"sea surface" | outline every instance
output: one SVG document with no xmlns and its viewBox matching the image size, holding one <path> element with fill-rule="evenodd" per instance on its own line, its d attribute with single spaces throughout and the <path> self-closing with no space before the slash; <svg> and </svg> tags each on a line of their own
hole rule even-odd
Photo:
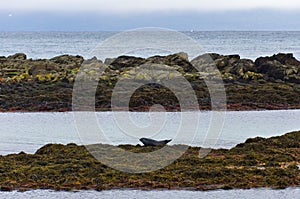
<svg viewBox="0 0 300 199">
<path fill-rule="evenodd" d="M 97 192 L 97 191 L 64 192 L 58 192 L 47 190 L 37 190 L 25 192 L 23 193 L 15 191 L 13 192 L 6 192 L 0 193 L 0 198 L 11 199 L 19 198 L 26 199 L 55 199 L 59 198 L 70 199 L 125 199 L 131 198 L 138 199 L 172 199 L 176 198 L 181 199 L 189 199 L 193 198 L 198 199 L 298 199 L 300 194 L 300 188 L 289 188 L 281 190 L 263 189 L 237 190 L 220 190 L 203 192 L 191 191 L 151 191 L 129 190 L 114 190 Z"/>
<path fill-rule="evenodd" d="M 279 52 L 294 53 L 295 57 L 300 59 L 300 32 L 296 31 L 185 31 L 184 34 L 199 43 L 204 52 L 213 52 L 221 54 L 239 54 L 243 58 L 247 58 L 254 59 L 261 56 L 270 56 Z M 90 52 L 105 40 L 119 33 L 117 32 L 0 32 L 0 56 L 7 56 L 18 52 L 22 52 L 27 54 L 29 58 L 51 58 L 55 56 L 64 54 L 81 55 L 89 59 L 91 56 Z"/>
<path fill-rule="evenodd" d="M 210 137 L 211 131 L 216 126 L 211 122 L 215 112 L 208 111 L 193 113 L 189 113 L 187 117 L 183 117 L 181 113 L 171 112 L 152 112 L 148 113 L 142 112 L 102 112 L 92 113 L 95 117 L 95 123 L 92 123 L 90 118 L 80 118 L 72 112 L 66 112 L 62 113 L 55 112 L 51 113 L 47 112 L 33 113 L 0 113 L 0 154 L 18 153 L 22 151 L 29 153 L 33 153 L 39 148 L 48 143 L 60 143 L 65 144 L 72 143 L 83 144 L 104 143 L 116 145 L 123 144 L 141 144 L 139 138 L 144 137 L 148 137 L 156 139 L 174 139 L 170 144 L 186 144 L 190 145 L 217 148 L 229 148 L 233 147 L 237 144 L 244 142 L 247 138 L 252 138 L 257 136 L 266 137 L 281 135 L 291 131 L 300 130 L 300 110 L 278 110 L 274 111 L 229 111 L 223 114 L 224 121 L 220 120 L 221 123 L 217 125 L 220 129 L 215 136 Z M 184 125 L 184 131 L 177 132 Z M 103 134 L 106 139 L 98 138 Z M 155 122 L 155 119 L 159 119 L 163 122 Z M 214 140 L 207 142 L 209 138 Z M 198 125 L 195 123 L 197 117 Z M 91 132 L 95 132 L 95 134 L 88 134 Z"/>
</svg>

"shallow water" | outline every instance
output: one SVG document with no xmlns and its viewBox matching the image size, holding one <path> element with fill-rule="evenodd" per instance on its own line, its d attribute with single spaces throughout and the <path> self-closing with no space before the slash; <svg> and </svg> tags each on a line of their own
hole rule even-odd
<svg viewBox="0 0 300 199">
<path fill-rule="evenodd" d="M 85 139 L 81 139 L 82 131 L 79 137 L 73 112 L 67 112 L 65 113 L 0 113 L 0 154 L 18 153 L 22 151 L 29 153 L 33 153 L 42 146 L 49 143 L 61 143 L 65 144 L 70 143 L 84 144 Z M 224 126 L 215 144 L 211 147 L 216 148 L 230 148 L 239 143 L 244 142 L 247 138 L 259 136 L 266 137 L 281 135 L 288 132 L 296 130 L 300 130 L 300 110 L 283 110 L 279 111 L 254 111 L 226 112 Z M 165 117 L 166 119 L 162 126 L 156 132 L 138 131 L 126 123 L 124 124 L 116 123 L 116 118 L 112 112 L 100 112 L 96 114 L 99 124 L 85 126 L 86 132 L 93 131 L 103 131 L 109 142 L 105 142 L 116 145 L 123 144 L 140 144 L 139 137 L 151 137 L 155 139 L 174 139 L 177 130 L 180 126 L 180 113 L 150 113 L 137 113 L 133 112 L 129 113 L 130 117 L 138 127 L 147 127 L 147 123 L 151 123 L 151 114 L 157 117 Z M 212 112 L 200 112 L 199 117 L 199 125 L 195 133 L 193 141 L 191 143 L 188 137 L 182 136 L 175 141 L 173 141 L 169 144 L 187 144 L 195 146 L 203 146 L 206 137 L 211 123 Z M 186 127 L 185 131 L 190 135 L 191 128 L 196 125 L 190 122 L 190 126 Z M 106 143 L 92 137 L 90 137 L 96 143 Z M 116 113 L 122 119 L 124 113 Z M 124 125 L 127 127 L 124 134 Z"/>
<path fill-rule="evenodd" d="M 235 198 L 252 199 L 295 199 L 299 198 L 300 192 L 300 188 L 290 188 L 282 190 L 262 189 L 236 190 L 222 190 L 202 192 L 203 191 L 182 191 L 184 190 L 176 191 L 151 191 L 129 190 L 113 190 L 97 192 L 98 191 L 91 191 L 69 192 L 59 192 L 47 190 L 38 190 L 30 191 L 22 193 L 16 191 L 12 192 L 0 192 L 0 198 L 13 199 L 17 198 L 28 199 L 55 199 L 60 198 L 71 199 L 94 199 L 98 198 L 105 199 L 117 199 L 122 198 L 126 199 L 130 198 L 143 199 L 172 199 L 176 198 L 185 199 L 193 198 L 218 199 L 231 199 Z"/>
</svg>

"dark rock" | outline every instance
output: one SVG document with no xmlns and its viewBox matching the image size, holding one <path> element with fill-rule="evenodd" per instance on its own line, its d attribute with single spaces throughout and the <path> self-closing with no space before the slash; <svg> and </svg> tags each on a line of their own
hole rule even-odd
<svg viewBox="0 0 300 199">
<path fill-rule="evenodd" d="M 226 56 L 221 56 L 213 61 L 215 62 L 218 69 L 221 70 L 226 69 L 224 68 L 232 67 L 236 64 L 239 63 L 240 59 L 240 56 L 238 55 L 224 55 Z"/>
<path fill-rule="evenodd" d="M 240 60 L 233 65 L 230 69 L 230 73 L 237 75 L 241 77 L 242 76 L 247 72 L 249 71 L 252 72 L 257 72 L 257 68 L 254 67 L 254 62 L 252 60 L 246 59 L 242 59 Z"/>
<path fill-rule="evenodd" d="M 145 63 L 146 62 L 145 59 L 137 57 L 131 56 L 121 56 L 117 58 L 110 64 L 112 69 L 119 70 L 130 67 L 136 67 L 141 65 Z"/>
<path fill-rule="evenodd" d="M 300 66 L 300 62 L 293 57 L 293 54 L 287 54 L 279 53 L 279 54 L 271 56 L 272 57 L 261 57 L 255 60 L 255 65 L 257 69 L 258 72 L 261 73 L 266 74 L 270 79 L 274 78 L 275 80 L 279 80 L 296 83 L 300 82 L 299 72 Z"/>
<path fill-rule="evenodd" d="M 188 60 L 187 54 L 181 53 L 176 53 L 178 54 L 174 54 L 166 56 L 156 56 L 150 57 L 147 59 L 145 60 L 149 63 L 160 64 L 171 66 L 180 66 L 186 72 L 194 72 L 197 70 L 193 66 Z"/>
<path fill-rule="evenodd" d="M 7 58 L 4 56 L 0 56 L 0 63 L 3 63 L 7 61 Z"/>
<path fill-rule="evenodd" d="M 240 56 L 238 55 L 225 55 L 227 56 L 223 56 L 227 59 L 228 59 L 228 61 L 230 65 L 234 65 L 236 63 L 240 60 Z"/>
<path fill-rule="evenodd" d="M 188 60 L 188 57 L 186 53 L 179 53 L 166 56 L 156 56 L 150 57 L 146 59 L 138 57 L 128 56 L 121 56 L 117 58 L 110 58 L 105 60 L 105 64 L 110 65 L 113 70 L 121 70 L 125 68 L 131 67 L 135 67 L 140 66 L 146 63 L 160 64 L 170 66 L 178 66 L 182 67 L 185 72 L 189 72 L 194 71 L 196 70 Z"/>
<path fill-rule="evenodd" d="M 16 53 L 16 54 L 9 56 L 8 57 L 9 60 L 26 60 L 27 58 L 26 54 L 22 53 Z"/>
<path fill-rule="evenodd" d="M 249 74 L 252 76 L 256 76 L 257 69 L 256 68 L 253 61 L 249 59 L 241 59 L 239 55 L 221 55 L 213 53 L 209 53 L 211 54 L 207 54 L 201 55 L 191 61 L 193 65 L 197 65 L 200 70 L 200 71 L 207 72 L 211 72 L 216 69 L 218 69 L 222 74 L 222 76 L 225 82 L 232 82 L 238 79 L 244 81 L 249 81 L 257 78 L 248 78 Z"/>
<path fill-rule="evenodd" d="M 261 73 L 268 75 L 270 77 L 274 77 L 272 78 L 277 79 L 284 80 L 285 74 L 285 70 L 282 64 L 278 61 L 276 60 L 272 60 L 274 61 L 268 61 L 261 63 L 258 67 L 257 65 L 257 70 L 260 74 Z"/>
<path fill-rule="evenodd" d="M 13 188 L 9 186 L 0 186 L 0 191 L 7 192 L 13 191 Z"/>
<path fill-rule="evenodd" d="M 258 67 L 263 64 L 269 61 L 275 61 L 275 60 L 279 62 L 284 65 L 297 66 L 299 66 L 300 68 L 300 62 L 294 57 L 292 53 L 286 53 L 288 54 L 280 53 L 275 55 L 274 55 L 270 57 L 260 57 L 255 60 L 255 66 Z"/>
<path fill-rule="evenodd" d="M 77 55 L 78 56 L 66 55 L 60 55 L 62 56 L 58 56 L 51 59 L 49 60 L 57 64 L 59 64 L 68 68 L 72 69 L 73 68 L 77 68 L 75 67 L 79 68 L 83 62 L 84 60 L 85 59 L 81 56 Z"/>
</svg>

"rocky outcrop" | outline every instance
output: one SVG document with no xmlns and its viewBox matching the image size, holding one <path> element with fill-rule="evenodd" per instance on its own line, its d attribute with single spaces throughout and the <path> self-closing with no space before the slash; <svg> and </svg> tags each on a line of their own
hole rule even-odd
<svg viewBox="0 0 300 199">
<path fill-rule="evenodd" d="M 212 149 L 206 157 L 199 157 L 199 153 L 200 147 L 188 147 L 184 154 L 179 158 L 167 166 L 160 169 L 154 172 L 140 173 L 129 173 L 116 170 L 105 165 L 93 157 L 86 147 L 73 144 L 64 145 L 60 144 L 48 144 L 37 150 L 35 154 L 27 154 L 23 152 L 0 157 L 0 191 L 10 191 L 15 190 L 24 191 L 34 189 L 48 189 L 64 191 L 87 190 L 134 189 L 184 190 L 182 189 L 193 190 L 238 189 L 261 188 L 275 188 L 300 187 L 300 174 L 299 170 L 300 158 L 299 152 L 300 148 L 300 132 L 298 131 L 279 136 L 270 138 L 253 138 L 230 149 Z M 119 145 L 118 148 L 134 153 L 146 154 L 159 150 L 162 146 Z M 111 159 L 117 158 L 123 162 L 128 162 L 123 166 L 128 168 L 129 164 L 135 165 L 143 163 L 147 165 L 154 161 L 159 165 L 161 161 L 161 157 L 157 155 L 156 159 L 146 161 L 134 158 L 129 162 L 126 155 L 118 154 Z M 113 147 L 109 145 L 98 144 L 90 146 L 94 153 L 101 149 L 109 152 Z M 172 151 L 177 151 L 180 145 L 172 145 L 168 147 L 169 154 L 173 155 Z"/>
<path fill-rule="evenodd" d="M 65 67 L 69 69 L 79 68 L 83 62 L 84 60 L 84 58 L 83 57 L 78 55 L 77 56 L 65 55 L 61 55 L 63 56 L 58 56 L 51 59 L 49 60 L 52 62 L 60 66 L 61 67 Z"/>
<path fill-rule="evenodd" d="M 174 54 L 166 56 L 156 56 L 150 57 L 146 59 L 138 57 L 128 56 L 121 56 L 117 58 L 114 58 L 106 59 L 105 63 L 111 66 L 110 68 L 116 70 L 124 70 L 127 68 L 132 68 L 140 66 L 146 63 L 149 64 L 158 64 L 170 66 L 175 66 L 180 67 L 186 72 L 195 72 L 196 70 L 188 60 L 187 55 L 186 53 L 177 53 L 179 54 Z"/>
<path fill-rule="evenodd" d="M 147 63 L 162 64 L 162 65 L 173 66 L 177 66 L 183 69 L 184 72 L 196 72 L 196 70 L 190 62 L 189 62 L 187 54 L 183 53 L 177 53 L 179 54 L 174 54 L 166 56 L 154 56 L 147 59 L 146 60 Z"/>
<path fill-rule="evenodd" d="M 26 60 L 27 59 L 27 55 L 23 53 L 17 53 L 15 54 L 7 57 L 9 58 L 6 59 L 11 60 Z"/>
<path fill-rule="evenodd" d="M 279 54 L 271 56 L 272 57 L 261 57 L 255 60 L 255 65 L 257 69 L 258 72 L 264 74 L 268 80 L 272 81 L 281 80 L 287 82 L 300 83 L 300 62 L 293 57 L 293 54 L 287 54 L 279 53 Z"/>
<path fill-rule="evenodd" d="M 128 56 L 122 56 L 105 60 L 104 64 L 95 57 L 84 61 L 82 56 L 62 55 L 49 59 L 31 60 L 25 54 L 19 53 L 8 57 L 0 56 L 0 82 L 1 86 L 0 101 L 0 111 L 30 110 L 34 111 L 55 110 L 71 110 L 72 89 L 77 74 L 82 64 L 86 66 L 82 72 L 86 73 L 88 78 L 99 79 L 99 83 L 96 93 L 96 110 L 110 110 L 111 96 L 117 82 L 121 79 L 130 79 L 137 84 L 141 82 L 156 80 L 156 84 L 151 84 L 138 88 L 131 98 L 130 105 L 132 111 L 146 111 L 154 104 L 161 104 L 169 111 L 180 111 L 179 101 L 172 91 L 159 84 L 165 81 L 173 80 L 174 84 L 180 84 L 179 78 L 184 77 L 192 86 L 198 99 L 200 109 L 210 109 L 210 93 L 205 81 L 214 79 L 219 74 L 224 82 L 227 98 L 227 107 L 231 110 L 300 108 L 300 62 L 291 55 L 282 53 L 268 57 L 260 57 L 254 61 L 242 58 L 238 55 L 222 55 L 214 53 L 200 55 L 189 62 L 187 53 L 180 53 L 163 56 L 155 56 L 147 58 Z M 107 67 L 104 73 L 99 77 L 94 67 Z M 148 67 L 141 70 L 142 64 Z M 129 88 L 121 88 L 125 91 Z"/>
<path fill-rule="evenodd" d="M 141 65 L 145 63 L 146 61 L 145 59 L 131 56 L 121 56 L 113 60 L 110 64 L 111 67 L 109 67 L 116 70 L 120 70 L 131 67 L 136 67 Z M 106 63 L 108 62 L 107 60 Z"/>
<path fill-rule="evenodd" d="M 255 66 L 253 61 L 249 59 L 241 59 L 239 55 L 225 55 L 225 56 L 214 53 L 209 53 L 211 54 L 205 54 L 198 57 L 191 61 L 191 63 L 195 66 L 202 72 L 210 73 L 214 70 L 218 70 L 221 72 L 223 80 L 226 82 L 244 81 L 257 80 L 257 79 L 262 77 L 262 75 L 257 74 L 257 69 Z"/>
<path fill-rule="evenodd" d="M 283 65 L 293 66 L 297 66 L 300 67 L 300 62 L 294 57 L 292 53 L 286 53 L 288 54 L 280 53 L 278 54 L 276 54 L 270 57 L 261 57 L 256 59 L 255 61 L 255 65 L 257 66 L 261 65 L 266 62 L 271 61 L 277 61 L 281 63 Z"/>
</svg>

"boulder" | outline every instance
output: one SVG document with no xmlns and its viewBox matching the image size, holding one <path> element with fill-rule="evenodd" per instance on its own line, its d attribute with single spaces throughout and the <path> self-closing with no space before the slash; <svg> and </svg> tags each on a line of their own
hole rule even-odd
<svg viewBox="0 0 300 199">
<path fill-rule="evenodd" d="M 176 53 L 178 54 L 173 54 L 166 56 L 156 56 L 150 57 L 145 61 L 148 63 L 160 64 L 170 66 L 178 66 L 182 68 L 185 72 L 196 72 L 197 70 L 193 66 L 188 60 L 188 55 L 185 53 Z"/>
<path fill-rule="evenodd" d="M 272 57 L 261 57 L 255 60 L 255 65 L 257 69 L 258 72 L 261 73 L 265 74 L 269 77 L 273 78 L 276 80 L 280 80 L 289 82 L 298 83 L 300 78 L 299 73 L 300 66 L 300 62 L 293 57 L 293 54 L 289 53 L 290 54 L 279 53 L 279 54 L 271 56 Z"/>
<path fill-rule="evenodd" d="M 3 63 L 7 61 L 7 58 L 4 56 L 0 56 L 0 63 Z"/>
<path fill-rule="evenodd" d="M 277 79 L 284 80 L 285 74 L 285 69 L 283 65 L 278 61 L 276 60 L 272 60 L 274 61 L 267 61 L 262 63 L 258 66 L 257 67 L 257 71 L 260 73 L 266 74 L 267 76 L 272 77 L 275 79 Z"/>
<path fill-rule="evenodd" d="M 7 57 L 9 58 L 6 59 L 11 60 L 26 60 L 27 59 L 27 55 L 23 53 L 17 53 L 15 54 Z"/>
<path fill-rule="evenodd" d="M 131 56 L 121 56 L 113 60 L 110 64 L 112 69 L 117 70 L 121 70 L 121 71 L 126 68 L 132 67 L 136 67 L 141 65 L 147 62 L 146 61 L 144 58 L 143 58 Z"/>
<path fill-rule="evenodd" d="M 274 55 L 270 57 L 260 57 L 255 60 L 255 66 L 257 67 L 269 61 L 275 61 L 275 60 L 279 62 L 284 65 L 295 66 L 296 66 L 300 67 L 300 62 L 294 57 L 292 53 L 286 53 L 288 54 L 280 53 L 275 55 Z"/>
<path fill-rule="evenodd" d="M 233 81 L 231 80 L 236 78 L 243 79 L 245 74 L 248 72 L 252 72 L 256 73 L 258 69 L 256 69 L 253 61 L 249 59 L 241 59 L 239 55 L 221 55 L 213 53 L 212 53 L 201 55 L 191 61 L 193 65 L 197 65 L 201 72 L 212 72 L 217 69 L 222 73 L 222 77 L 230 77 L 229 81 Z"/>
<path fill-rule="evenodd" d="M 85 59 L 81 56 L 77 55 L 78 56 L 66 55 L 62 55 L 60 56 L 55 57 L 51 59 L 50 60 L 50 61 L 56 63 L 54 64 L 59 64 L 60 66 L 64 68 L 68 68 L 72 69 L 75 68 L 79 68 L 83 62 L 84 60 Z"/>
<path fill-rule="evenodd" d="M 257 70 L 254 65 L 254 62 L 252 60 L 246 59 L 240 59 L 240 60 L 233 65 L 234 66 L 229 67 L 230 71 L 229 72 L 233 74 L 237 75 L 241 77 L 242 76 L 249 71 L 252 72 L 257 72 Z"/>
<path fill-rule="evenodd" d="M 105 64 L 110 65 L 110 68 L 114 70 L 118 70 L 122 71 L 126 68 L 133 67 L 137 67 L 142 65 L 146 63 L 161 64 L 161 65 L 174 66 L 182 68 L 185 72 L 195 72 L 196 70 L 188 60 L 188 55 L 185 53 L 181 52 L 181 53 L 174 54 L 166 56 L 160 56 L 158 55 L 150 57 L 146 59 L 138 57 L 130 56 L 121 56 L 117 58 L 110 58 L 105 60 Z"/>
</svg>

